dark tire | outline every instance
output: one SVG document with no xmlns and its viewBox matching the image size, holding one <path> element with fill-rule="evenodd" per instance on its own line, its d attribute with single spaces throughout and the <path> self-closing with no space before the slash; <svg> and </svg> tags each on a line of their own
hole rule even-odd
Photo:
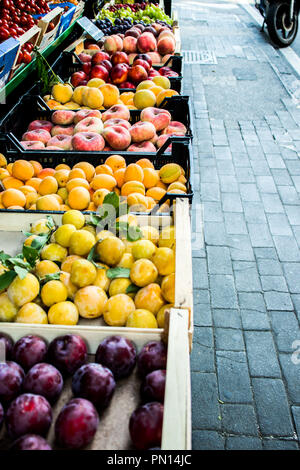
<svg viewBox="0 0 300 470">
<path fill-rule="evenodd" d="M 298 11 L 295 12 L 293 19 L 291 23 L 289 23 L 289 4 L 285 2 L 276 2 L 270 4 L 266 18 L 266 22 L 269 34 L 271 39 L 277 46 L 282 47 L 286 47 L 290 45 L 294 40 L 297 34 L 298 28 Z"/>
</svg>

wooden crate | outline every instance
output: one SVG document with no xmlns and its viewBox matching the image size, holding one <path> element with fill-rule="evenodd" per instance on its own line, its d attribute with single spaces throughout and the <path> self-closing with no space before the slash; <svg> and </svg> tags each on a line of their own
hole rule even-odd
<svg viewBox="0 0 300 470">
<path fill-rule="evenodd" d="M 70 25 L 72 24 L 78 19 L 82 16 L 84 8 L 85 8 L 85 3 L 84 1 L 80 1 L 77 6 L 72 19 Z"/>
<path fill-rule="evenodd" d="M 62 15 L 64 11 L 61 7 L 56 7 L 40 19 L 38 23 L 38 26 L 41 30 L 38 40 L 37 44 L 41 52 L 51 44 L 54 40 L 56 36 L 59 27 L 61 15 Z M 48 32 L 47 31 L 48 26 L 50 22 L 53 22 L 55 25 L 54 29 Z"/>
<path fill-rule="evenodd" d="M 105 338 L 113 334 L 118 334 L 126 337 L 133 341 L 139 351 L 143 345 L 151 341 L 163 340 L 168 342 L 167 364 L 163 427 L 162 434 L 162 450 L 191 450 L 191 415 L 189 353 L 187 329 L 188 329 L 188 311 L 172 308 L 167 323 L 168 332 L 150 331 L 144 331 L 140 330 L 134 333 L 122 328 L 114 328 L 109 330 L 103 327 L 98 329 L 91 327 L 85 330 L 80 331 L 80 335 L 86 340 L 90 354 L 94 354 L 100 342 Z M 117 382 L 117 386 L 110 405 L 101 415 L 99 428 L 92 443 L 88 446 L 88 450 L 123 450 L 130 449 L 131 443 L 128 428 L 130 414 L 139 406 L 139 393 L 140 381 L 135 370 L 130 377 Z M 52 325 L 52 329 L 44 329 L 42 325 L 27 325 L 15 324 L 13 329 L 8 328 L 8 324 L 0 324 L 0 332 L 8 333 L 15 341 L 27 334 L 36 334 L 50 341 L 58 336 L 70 333 L 69 327 Z M 61 397 L 53 409 L 53 422 L 47 438 L 51 444 L 54 440 L 53 428 L 56 417 L 62 407 L 71 397 L 70 380 L 67 380 Z M 0 449 L 8 444 L 4 439 L 4 428 L 0 434 Z M 93 356 L 89 359 L 93 361 Z"/>
<path fill-rule="evenodd" d="M 187 199 L 183 199 L 177 198 L 175 205 L 174 221 L 171 216 L 143 215 L 137 216 L 139 225 L 151 225 L 158 229 L 168 225 L 175 224 L 176 254 L 175 291 L 175 299 L 174 308 L 189 310 L 189 327 L 188 332 L 190 349 L 191 349 L 193 334 L 193 316 L 192 267 L 191 244 L 191 234 L 189 208 L 189 203 Z M 26 213 L 19 213 L 16 218 L 16 214 L 7 212 L 0 216 L 0 250 L 10 254 L 16 254 L 20 252 L 24 241 L 23 231 L 28 231 L 31 223 L 41 218 L 46 217 L 47 212 Z M 88 331 L 90 328 L 94 329 L 98 329 L 103 326 L 113 332 L 113 327 L 107 326 L 101 317 L 93 320 L 89 320 L 81 318 L 78 324 L 74 326 L 68 326 L 68 330 L 74 332 Z M 62 214 L 58 214 L 53 213 L 52 216 L 57 225 L 61 223 Z M 123 327 L 132 334 L 140 333 L 140 329 Z M 15 323 L 5 323 L 8 329 L 14 330 L 16 325 Z M 43 325 L 41 329 L 52 330 L 56 327 L 52 325 Z M 163 332 L 159 329 L 142 330 L 148 332 Z"/>
<path fill-rule="evenodd" d="M 38 26 L 35 25 L 27 31 L 21 36 L 18 39 L 19 43 L 20 41 L 20 46 L 13 65 L 10 75 L 10 80 L 14 75 L 22 66 L 23 69 L 25 65 L 24 63 L 18 64 L 17 63 L 17 62 L 21 48 L 25 43 L 30 42 L 35 46 L 36 46 L 40 36 L 41 30 Z M 31 54 L 33 58 L 34 54 L 35 55 L 33 51 Z"/>
</svg>

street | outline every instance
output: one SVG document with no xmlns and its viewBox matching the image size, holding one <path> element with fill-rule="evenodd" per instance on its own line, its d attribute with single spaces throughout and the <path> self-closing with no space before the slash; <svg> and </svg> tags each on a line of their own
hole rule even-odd
<svg viewBox="0 0 300 470">
<path fill-rule="evenodd" d="M 192 108 L 194 181 L 193 222 L 194 339 L 191 359 L 193 448 L 214 450 L 267 449 L 298 450 L 300 436 L 300 376 L 299 372 L 300 316 L 300 159 L 300 83 L 293 61 L 288 63 L 289 52 L 284 54 L 270 44 L 267 34 L 260 33 L 260 26 L 247 9 L 249 3 L 194 1 L 175 2 L 174 7 L 178 10 L 185 67 L 184 93 L 191 97 Z M 292 48 L 299 53 L 300 35 Z"/>
</svg>

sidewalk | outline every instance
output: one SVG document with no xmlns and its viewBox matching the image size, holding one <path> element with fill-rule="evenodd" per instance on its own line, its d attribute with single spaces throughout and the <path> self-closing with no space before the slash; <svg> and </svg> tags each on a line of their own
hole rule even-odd
<svg viewBox="0 0 300 470">
<path fill-rule="evenodd" d="M 194 232 L 201 227 L 201 203 L 203 207 L 204 246 L 195 242 L 193 253 L 194 279 L 195 329 L 191 360 L 192 374 L 193 449 L 299 449 L 300 434 L 300 354 L 291 354 L 300 348 L 300 198 L 300 109 L 297 105 L 300 83 L 281 53 L 274 49 L 245 10 L 235 2 L 177 1 L 173 4 L 179 14 L 183 52 L 191 50 L 202 54 L 189 54 L 190 59 L 205 59 L 207 64 L 187 63 L 184 69 L 184 94 L 190 95 L 193 116 L 194 180 L 193 224 Z"/>
</svg>

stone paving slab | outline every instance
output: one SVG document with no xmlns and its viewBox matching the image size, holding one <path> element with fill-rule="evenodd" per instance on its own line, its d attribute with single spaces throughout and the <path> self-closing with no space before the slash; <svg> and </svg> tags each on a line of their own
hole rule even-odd
<svg viewBox="0 0 300 470">
<path fill-rule="evenodd" d="M 195 334 L 191 359 L 192 387 L 193 448 L 214 450 L 237 449 L 292 450 L 299 449 L 300 431 L 300 157 L 300 81 L 282 55 L 269 43 L 267 35 L 261 33 L 258 26 L 241 6 L 234 2 L 188 0 L 181 2 L 175 0 L 174 7 L 178 10 L 183 51 L 193 50 L 216 57 L 216 64 L 189 63 L 184 66 L 184 94 L 190 95 L 194 137 L 193 142 L 195 176 L 193 210 L 193 249 Z"/>
</svg>

